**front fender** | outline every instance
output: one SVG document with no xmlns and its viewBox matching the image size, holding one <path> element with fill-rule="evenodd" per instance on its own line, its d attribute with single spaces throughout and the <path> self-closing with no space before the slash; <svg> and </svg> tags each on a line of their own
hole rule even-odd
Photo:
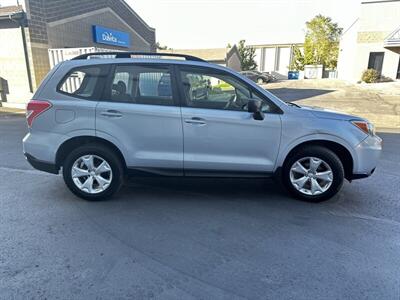
<svg viewBox="0 0 400 300">
<path fill-rule="evenodd" d="M 358 164 L 359 164 L 356 153 L 353 147 L 345 140 L 335 135 L 320 133 L 315 133 L 313 134 L 305 135 L 300 137 L 285 145 L 281 145 L 281 150 L 275 167 L 275 171 L 278 167 L 282 167 L 289 153 L 295 148 L 300 145 L 304 143 L 309 143 L 315 141 L 327 141 L 336 143 L 342 146 L 348 150 L 352 157 L 353 161 L 353 171 L 358 169 Z"/>
</svg>

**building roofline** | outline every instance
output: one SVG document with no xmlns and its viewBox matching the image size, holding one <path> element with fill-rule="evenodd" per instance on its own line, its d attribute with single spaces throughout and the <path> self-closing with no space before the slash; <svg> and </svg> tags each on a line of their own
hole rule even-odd
<svg viewBox="0 0 400 300">
<path fill-rule="evenodd" d="M 368 1 L 362 1 L 361 4 L 374 4 L 381 3 L 396 2 L 400 2 L 400 0 L 372 0 Z"/>
<path fill-rule="evenodd" d="M 262 44 L 258 44 L 248 45 L 255 48 L 271 47 L 275 47 L 292 46 L 302 46 L 305 44 L 303 43 L 299 43 L 295 42 L 297 43 L 280 43 Z"/>
<path fill-rule="evenodd" d="M 10 19 L 14 16 L 21 16 L 21 18 L 23 18 L 25 13 L 21 5 L 17 6 L 17 5 L 13 6 L 8 6 L 0 7 L 0 19 Z"/>
<path fill-rule="evenodd" d="M 133 9 L 125 0 L 121 0 L 121 4 L 122 2 L 128 9 L 132 14 L 134 14 L 137 19 L 150 30 L 153 31 L 155 31 L 155 28 L 152 27 L 147 24 Z"/>
</svg>

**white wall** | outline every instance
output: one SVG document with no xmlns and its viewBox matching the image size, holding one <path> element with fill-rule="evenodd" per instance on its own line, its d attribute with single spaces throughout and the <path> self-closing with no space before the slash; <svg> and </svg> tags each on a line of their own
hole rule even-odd
<svg viewBox="0 0 400 300">
<path fill-rule="evenodd" d="M 275 71 L 275 64 L 276 48 L 265 48 L 264 51 L 265 55 L 264 62 L 264 71 L 270 72 Z"/>
<path fill-rule="evenodd" d="M 283 76 L 287 76 L 289 69 L 290 60 L 291 56 L 291 48 L 289 47 L 281 47 L 277 49 L 279 49 L 278 66 L 277 72 L 281 75 Z"/>
<path fill-rule="evenodd" d="M 343 35 L 340 41 L 338 63 L 337 67 L 338 73 L 338 77 L 339 79 L 351 81 L 358 80 L 357 78 L 358 74 L 355 67 L 355 62 L 357 54 L 357 37 L 359 25 L 359 21 L 357 18 L 350 28 L 346 29 L 346 31 Z"/>
<path fill-rule="evenodd" d="M 338 65 L 338 78 L 352 81 L 360 81 L 362 72 L 368 68 L 368 64 L 370 52 L 384 52 L 384 57 L 382 71 L 382 75 L 394 79 L 396 78 L 400 55 L 393 51 L 384 48 L 384 41 L 400 24 L 400 1 L 372 1 L 372 3 L 365 3 L 361 4 L 360 16 L 358 22 L 348 31 L 344 34 L 340 43 L 340 49 Z"/>
<path fill-rule="evenodd" d="M 27 74 L 22 40 L 22 36 L 20 28 L 2 28 L 0 31 L 0 39 L 2 42 L 0 49 L 0 76 L 7 80 L 10 94 L 7 95 L 8 102 L 25 103 L 30 99 L 31 95 L 29 91 L 29 83 Z"/>
</svg>

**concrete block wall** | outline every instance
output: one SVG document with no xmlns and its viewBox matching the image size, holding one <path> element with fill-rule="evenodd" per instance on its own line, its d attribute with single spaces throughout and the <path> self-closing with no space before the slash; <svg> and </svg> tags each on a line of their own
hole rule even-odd
<svg viewBox="0 0 400 300">
<path fill-rule="evenodd" d="M 48 41 L 49 48 L 59 48 L 98 47 L 102 45 L 93 42 L 92 25 L 100 24 L 103 26 L 123 31 L 129 33 L 132 47 L 123 49 L 135 51 L 149 51 L 153 46 L 128 25 L 125 21 L 112 10 L 109 8 L 103 8 L 105 9 L 96 10 L 79 16 L 79 22 L 76 21 L 77 16 L 48 23 L 47 29 L 49 43 Z M 106 44 L 104 47 L 121 50 L 121 47 L 114 47 Z"/>
<path fill-rule="evenodd" d="M 56 22 L 63 19 L 72 18 L 76 16 L 87 14 L 102 9 L 109 8 L 117 14 L 126 24 L 132 28 L 150 45 L 149 50 L 155 50 L 155 30 L 147 25 L 123 0 L 43 0 L 26 0 L 26 7 L 30 29 L 32 42 L 39 43 L 46 43 L 51 42 L 51 37 L 49 38 L 46 23 Z M 89 45 L 80 45 L 77 47 L 84 47 Z"/>
</svg>

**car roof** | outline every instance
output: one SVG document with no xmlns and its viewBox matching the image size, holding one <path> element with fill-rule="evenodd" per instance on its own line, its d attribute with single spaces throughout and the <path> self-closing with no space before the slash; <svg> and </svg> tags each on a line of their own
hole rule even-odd
<svg viewBox="0 0 400 300">
<path fill-rule="evenodd" d="M 105 64 L 128 64 L 132 63 L 149 64 L 164 64 L 168 65 L 172 64 L 179 65 L 192 66 L 201 67 L 205 67 L 227 71 L 232 73 L 231 69 L 215 64 L 203 61 L 196 61 L 177 59 L 169 59 L 147 58 L 90 58 L 92 59 L 69 60 L 62 62 L 62 66 L 66 67 L 85 66 Z"/>
</svg>

